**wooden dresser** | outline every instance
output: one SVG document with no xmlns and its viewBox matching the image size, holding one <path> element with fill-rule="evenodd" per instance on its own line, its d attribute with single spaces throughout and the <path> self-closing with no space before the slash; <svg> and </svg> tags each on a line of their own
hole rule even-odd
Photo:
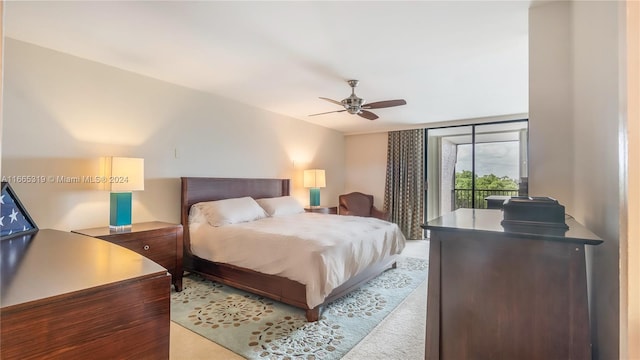
<svg viewBox="0 0 640 360">
<path fill-rule="evenodd" d="M 32 235 L 2 241 L 2 276 L 0 306 L 0 358 L 4 359 L 169 359 L 170 304 L 171 278 L 165 269 L 152 261 L 132 251 L 96 238 L 55 230 L 43 229 Z"/>
<path fill-rule="evenodd" d="M 524 233 L 505 232 L 501 225 L 502 211 L 482 209 L 459 209 L 432 221 L 422 227 L 430 230 L 430 245 L 425 359 L 519 359 L 591 359 L 591 349 L 585 257 L 585 245 L 598 245 L 603 241 L 571 218 L 566 220 L 569 230 L 563 235 L 549 235 L 534 232 Z"/>
</svg>

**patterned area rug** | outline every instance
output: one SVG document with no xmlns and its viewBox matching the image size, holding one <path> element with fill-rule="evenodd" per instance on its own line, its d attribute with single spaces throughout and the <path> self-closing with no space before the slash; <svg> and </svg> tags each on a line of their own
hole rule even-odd
<svg viewBox="0 0 640 360">
<path fill-rule="evenodd" d="M 336 300 L 323 309 L 319 322 L 307 323 L 303 310 L 207 280 L 192 274 L 184 279 L 184 288 L 181 293 L 172 293 L 171 320 L 249 359 L 339 359 L 361 340 L 426 279 L 428 265 L 426 260 L 400 256 L 396 269 L 389 269 L 360 288 Z"/>
</svg>

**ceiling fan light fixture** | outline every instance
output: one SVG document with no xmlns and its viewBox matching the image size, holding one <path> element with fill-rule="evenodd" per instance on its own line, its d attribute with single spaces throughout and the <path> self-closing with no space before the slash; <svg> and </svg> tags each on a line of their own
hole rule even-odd
<svg viewBox="0 0 640 360">
<path fill-rule="evenodd" d="M 351 114 L 360 116 L 370 120 L 374 120 L 378 118 L 378 116 L 371 112 L 363 109 L 371 109 L 391 107 L 405 105 L 406 101 L 402 99 L 381 101 L 371 103 L 364 107 L 366 101 L 355 94 L 355 88 L 359 82 L 358 80 L 346 80 L 351 87 L 352 92 L 350 96 L 344 99 L 339 102 L 328 98 L 320 97 L 320 99 L 344 106 L 344 110 L 333 111 L 324 113 L 312 114 L 309 116 L 323 115 L 323 114 L 346 111 Z"/>
<path fill-rule="evenodd" d="M 347 111 L 351 114 L 356 114 L 360 112 L 361 108 L 364 103 L 364 100 L 354 95 L 351 95 L 351 96 L 342 100 L 341 102 Z"/>
</svg>

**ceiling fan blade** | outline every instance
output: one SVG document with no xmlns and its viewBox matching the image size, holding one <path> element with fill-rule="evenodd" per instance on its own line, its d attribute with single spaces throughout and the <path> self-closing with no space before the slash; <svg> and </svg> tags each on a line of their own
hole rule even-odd
<svg viewBox="0 0 640 360">
<path fill-rule="evenodd" d="M 319 97 L 319 98 L 333 103 L 338 105 L 343 106 L 343 104 L 339 101 L 338 101 L 331 99 L 323 97 Z"/>
<path fill-rule="evenodd" d="M 357 115 L 361 117 L 365 118 L 369 120 L 374 120 L 378 118 L 379 117 L 375 114 L 369 111 L 365 110 L 361 110 Z"/>
<path fill-rule="evenodd" d="M 313 114 L 307 115 L 310 116 L 314 116 L 326 114 L 333 113 L 343 112 L 347 110 L 344 109 L 342 110 L 332 111 L 320 113 Z"/>
<path fill-rule="evenodd" d="M 374 102 L 363 105 L 362 108 L 370 109 L 374 109 L 392 107 L 397 106 L 406 105 L 406 101 L 403 99 L 399 99 L 395 100 L 391 100 Z"/>
</svg>

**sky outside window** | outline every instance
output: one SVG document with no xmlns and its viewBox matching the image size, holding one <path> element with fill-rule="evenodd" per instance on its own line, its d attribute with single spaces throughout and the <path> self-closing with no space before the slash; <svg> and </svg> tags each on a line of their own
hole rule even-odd
<svg viewBox="0 0 640 360">
<path fill-rule="evenodd" d="M 485 175 L 493 174 L 499 177 L 507 176 L 512 179 L 519 181 L 519 141 L 507 141 L 504 142 L 476 143 L 476 174 L 479 178 Z M 457 155 L 456 172 L 461 172 L 465 170 L 472 171 L 472 144 L 461 144 L 457 146 Z"/>
</svg>

